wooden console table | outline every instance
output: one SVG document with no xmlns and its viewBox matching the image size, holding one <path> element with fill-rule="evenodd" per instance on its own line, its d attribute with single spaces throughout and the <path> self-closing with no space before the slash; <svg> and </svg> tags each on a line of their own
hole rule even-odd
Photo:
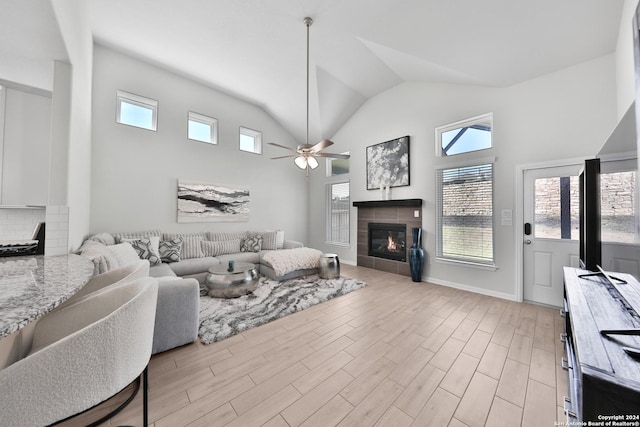
<svg viewBox="0 0 640 427">
<path fill-rule="evenodd" d="M 583 276 L 589 271 L 564 267 L 564 300 L 565 332 L 564 337 L 568 359 L 563 359 L 563 366 L 569 373 L 569 396 L 565 398 L 565 411 L 569 422 L 608 421 L 640 422 L 640 357 L 634 357 L 624 349 L 640 349 L 640 336 L 626 335 L 624 331 L 640 329 L 640 283 L 631 275 L 619 273 L 607 274 L 626 283 L 614 279 L 610 282 L 604 275 Z M 600 331 L 613 331 L 610 335 Z M 617 416 L 622 418 L 602 418 Z"/>
</svg>

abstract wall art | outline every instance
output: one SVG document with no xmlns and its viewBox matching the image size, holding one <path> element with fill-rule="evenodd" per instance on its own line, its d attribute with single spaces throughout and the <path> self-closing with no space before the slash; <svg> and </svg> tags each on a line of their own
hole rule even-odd
<svg viewBox="0 0 640 427">
<path fill-rule="evenodd" d="M 205 222 L 232 222 L 249 220 L 249 189 L 229 186 L 211 184 L 192 181 L 178 180 L 177 203 L 177 222 L 182 223 Z"/>
<path fill-rule="evenodd" d="M 366 147 L 367 165 L 367 190 L 377 189 L 385 186 L 393 187 L 406 186 L 410 185 L 409 150 L 409 135 L 399 138 Z"/>
</svg>

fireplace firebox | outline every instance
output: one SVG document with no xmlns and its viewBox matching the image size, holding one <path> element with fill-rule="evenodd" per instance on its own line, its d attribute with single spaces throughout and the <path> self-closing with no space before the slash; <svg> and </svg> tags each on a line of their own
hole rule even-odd
<svg viewBox="0 0 640 427">
<path fill-rule="evenodd" d="M 406 224 L 382 223 L 368 223 L 368 255 L 398 261 L 406 261 Z"/>
</svg>

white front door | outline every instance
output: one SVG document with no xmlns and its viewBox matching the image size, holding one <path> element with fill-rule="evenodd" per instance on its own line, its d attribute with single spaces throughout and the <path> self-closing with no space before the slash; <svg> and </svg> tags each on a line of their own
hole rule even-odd
<svg viewBox="0 0 640 427">
<path fill-rule="evenodd" d="M 523 181 L 523 212 L 524 226 L 521 230 L 523 241 L 523 265 L 524 283 L 523 296 L 525 301 L 560 307 L 563 299 L 563 279 L 562 266 L 579 266 L 579 216 L 578 173 L 581 165 L 569 165 L 571 166 L 553 167 L 524 170 Z"/>
</svg>

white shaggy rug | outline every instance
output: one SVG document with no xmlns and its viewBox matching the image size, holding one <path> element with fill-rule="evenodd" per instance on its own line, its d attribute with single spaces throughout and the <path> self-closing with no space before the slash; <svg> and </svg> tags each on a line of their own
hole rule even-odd
<svg viewBox="0 0 640 427">
<path fill-rule="evenodd" d="M 307 308 L 317 304 L 364 287 L 366 283 L 353 279 L 342 277 L 335 279 L 319 279 L 316 274 L 308 277 L 279 282 L 261 276 L 259 285 L 253 293 L 241 297 L 229 299 L 213 298 L 206 296 L 206 289 L 201 289 L 199 335 L 202 343 L 209 344 L 239 333 L 243 331 Z"/>
</svg>

